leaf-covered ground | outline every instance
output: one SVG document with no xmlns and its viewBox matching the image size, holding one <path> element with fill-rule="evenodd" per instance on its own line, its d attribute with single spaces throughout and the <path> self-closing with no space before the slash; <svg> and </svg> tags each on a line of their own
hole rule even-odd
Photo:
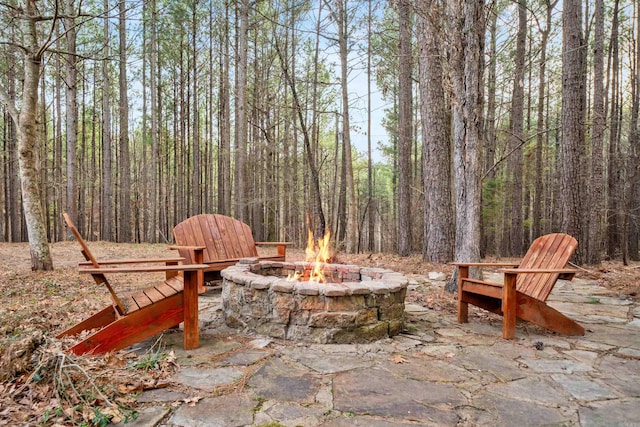
<svg viewBox="0 0 640 427">
<path fill-rule="evenodd" d="M 137 355 L 122 351 L 103 357 L 75 357 L 64 352 L 72 340 L 59 340 L 54 337 L 66 328 L 109 304 L 108 294 L 102 286 L 94 284 L 91 278 L 79 275 L 75 267 L 82 258 L 75 241 L 52 244 L 55 270 L 51 272 L 31 272 L 28 245 L 0 243 L 0 290 L 2 297 L 0 308 L 0 425 L 104 425 L 109 422 L 135 417 L 135 394 L 143 390 L 166 386 L 165 379 L 177 369 L 173 355 L 155 347 L 147 354 Z M 337 254 L 335 262 L 387 268 L 404 273 L 421 283 L 429 271 L 443 272 L 450 276 L 453 270 L 452 266 L 424 263 L 419 256 L 402 257 L 386 254 Z M 614 261 L 581 270 L 580 275 L 598 280 L 616 295 L 637 299 L 640 292 L 640 265 L 624 266 Z M 88 242 L 95 257 L 102 259 L 140 258 L 178 255 L 159 244 L 118 244 L 103 242 Z M 455 296 L 439 288 L 426 293 L 419 290 L 407 294 L 409 301 L 454 315 L 456 307 Z M 161 274 L 151 275 L 128 275 L 111 280 L 120 293 L 144 287 L 162 278 Z M 288 250 L 288 260 L 303 260 L 303 250 Z"/>
</svg>

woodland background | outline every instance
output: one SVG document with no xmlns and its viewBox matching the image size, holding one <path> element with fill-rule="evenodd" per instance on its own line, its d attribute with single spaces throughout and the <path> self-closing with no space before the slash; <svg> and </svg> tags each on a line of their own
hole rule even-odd
<svg viewBox="0 0 640 427">
<path fill-rule="evenodd" d="M 285 240 L 303 244 L 308 226 L 318 234 L 329 227 L 342 250 L 423 254 L 426 261 L 445 262 L 464 257 L 521 255 L 536 236 L 561 229 L 580 241 L 579 262 L 596 263 L 603 259 L 638 259 L 640 191 L 638 129 L 640 82 L 640 2 L 634 0 L 407 1 L 301 0 L 153 0 L 145 1 L 9 0 L 0 4 L 0 234 L 0 242 L 33 241 L 29 220 L 33 207 L 48 242 L 66 239 L 61 212 L 69 212 L 87 239 L 123 242 L 170 242 L 173 225 L 201 211 L 232 215 L 250 224 L 257 240 Z M 386 138 L 372 136 L 372 91 L 379 91 L 384 103 Z M 350 124 L 355 111 L 365 111 L 366 125 Z M 364 79 L 369 91 L 357 97 L 352 88 Z M 366 146 L 354 147 L 354 135 L 365 135 Z"/>
</svg>

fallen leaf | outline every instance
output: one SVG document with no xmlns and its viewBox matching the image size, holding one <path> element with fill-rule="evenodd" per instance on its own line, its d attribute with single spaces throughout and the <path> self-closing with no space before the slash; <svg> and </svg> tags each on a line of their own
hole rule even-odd
<svg viewBox="0 0 640 427">
<path fill-rule="evenodd" d="M 188 406 L 193 407 L 197 404 L 199 400 L 203 399 L 203 397 L 201 396 L 195 396 L 195 397 L 183 399 L 183 402 L 188 404 Z"/>
<path fill-rule="evenodd" d="M 109 353 L 106 357 L 105 361 L 106 365 L 112 368 L 122 368 L 126 367 L 127 363 L 121 356 L 116 353 Z"/>
<path fill-rule="evenodd" d="M 171 382 L 150 380 L 151 381 L 146 381 L 143 386 L 143 390 L 148 390 L 159 389 L 168 387 L 171 383 L 169 383 Z"/>
<path fill-rule="evenodd" d="M 141 391 L 143 390 L 143 388 L 142 384 L 137 383 L 139 384 L 122 384 L 118 385 L 118 392 L 124 394 L 128 394 Z"/>
<path fill-rule="evenodd" d="M 398 364 L 406 363 L 408 361 L 399 355 L 396 355 L 388 360 L 392 362 Z"/>
</svg>

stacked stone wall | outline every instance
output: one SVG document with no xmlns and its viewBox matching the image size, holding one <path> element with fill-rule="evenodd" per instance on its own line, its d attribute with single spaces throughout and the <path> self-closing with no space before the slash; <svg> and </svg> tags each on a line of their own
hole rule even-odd
<svg viewBox="0 0 640 427">
<path fill-rule="evenodd" d="M 384 269 L 361 268 L 353 265 L 325 265 L 324 270 L 331 282 L 325 284 L 285 280 L 287 276 L 296 273 L 303 275 L 314 265 L 306 263 L 258 262 L 254 259 L 243 259 L 240 263 L 223 271 L 222 299 L 225 321 L 230 327 L 257 332 L 264 335 L 291 340 L 316 343 L 358 343 L 374 341 L 386 337 L 396 335 L 402 331 L 404 316 L 404 303 L 408 280 L 400 274 Z"/>
</svg>

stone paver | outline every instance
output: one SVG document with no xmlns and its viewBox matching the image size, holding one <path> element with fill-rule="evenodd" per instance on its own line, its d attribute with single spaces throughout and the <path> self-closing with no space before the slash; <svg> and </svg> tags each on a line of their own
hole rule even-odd
<svg viewBox="0 0 640 427">
<path fill-rule="evenodd" d="M 384 416 L 400 420 L 404 419 L 408 420 L 436 422 L 445 425 L 455 425 L 458 418 L 453 408 L 466 402 L 464 397 L 453 385 L 434 382 L 425 382 L 396 376 L 389 371 L 378 369 L 358 369 L 338 374 L 333 382 L 334 396 L 334 408 L 343 412 Z"/>
<path fill-rule="evenodd" d="M 566 425 L 572 425 L 572 418 L 565 415 L 557 408 L 548 407 L 543 405 L 528 401 L 524 401 L 514 398 L 496 395 L 489 393 L 482 393 L 473 399 L 473 405 L 478 408 L 482 408 L 481 411 L 475 413 L 475 416 L 467 420 L 467 425 L 474 426 L 484 426 L 507 427 L 513 426 L 524 427 Z"/>
<path fill-rule="evenodd" d="M 637 303 L 613 295 L 594 281 L 575 279 L 571 282 L 559 281 L 549 300 L 551 305 L 582 323 L 587 331 L 584 337 L 564 337 L 523 322 L 518 322 L 516 339 L 507 341 L 501 338 L 501 318 L 474 308 L 470 312 L 470 323 L 458 325 L 455 314 L 408 302 L 405 307 L 405 331 L 397 336 L 366 344 L 311 344 L 297 343 L 256 335 L 244 335 L 223 325 L 219 292 L 208 292 L 200 297 L 201 346 L 197 350 L 183 351 L 181 330 L 167 333 L 162 339 L 166 349 L 175 351 L 180 369 L 169 379 L 170 387 L 145 391 L 138 398 L 141 408 L 135 426 L 359 426 L 376 427 L 407 426 L 558 426 L 640 426 L 640 308 Z M 428 295 L 430 288 L 442 287 L 441 275 L 410 277 L 409 293 Z M 155 338 L 135 350 L 139 352 L 155 343 Z"/>
<path fill-rule="evenodd" d="M 126 420 L 116 424 L 117 427 L 143 427 L 152 425 L 156 425 L 162 422 L 162 421 L 170 411 L 170 407 L 160 406 L 152 406 L 150 407 L 145 407 L 139 410 L 135 420 Z"/>
<path fill-rule="evenodd" d="M 319 425 L 326 419 L 327 415 L 326 409 L 319 406 L 302 405 L 297 403 L 272 401 L 268 401 L 263 403 L 259 411 L 256 411 L 253 423 L 259 425 L 267 425 L 270 423 L 278 423 L 284 425 L 310 427 Z"/>
<path fill-rule="evenodd" d="M 266 399 L 279 400 L 289 402 L 310 403 L 315 400 L 315 396 L 320 386 L 320 380 L 310 373 L 307 369 L 287 364 L 280 359 L 274 359 L 268 361 L 261 369 L 257 371 L 249 381 L 248 385 L 253 392 L 261 399 Z"/>
<path fill-rule="evenodd" d="M 254 410 L 258 403 L 245 394 L 230 394 L 221 396 L 206 398 L 199 401 L 194 405 L 185 404 L 179 407 L 175 413 L 169 418 L 169 425 L 175 426 L 194 427 L 237 427 L 249 425 L 253 422 Z"/>
<path fill-rule="evenodd" d="M 211 391 L 216 387 L 226 385 L 236 382 L 244 376 L 244 371 L 233 367 L 209 368 L 196 368 L 190 367 L 179 370 L 173 378 L 173 381 L 194 388 Z"/>
<path fill-rule="evenodd" d="M 582 427 L 616 426 L 617 427 L 637 427 L 640 419 L 640 399 L 630 399 L 622 401 L 606 401 L 595 404 L 579 409 L 580 418 Z"/>
</svg>

